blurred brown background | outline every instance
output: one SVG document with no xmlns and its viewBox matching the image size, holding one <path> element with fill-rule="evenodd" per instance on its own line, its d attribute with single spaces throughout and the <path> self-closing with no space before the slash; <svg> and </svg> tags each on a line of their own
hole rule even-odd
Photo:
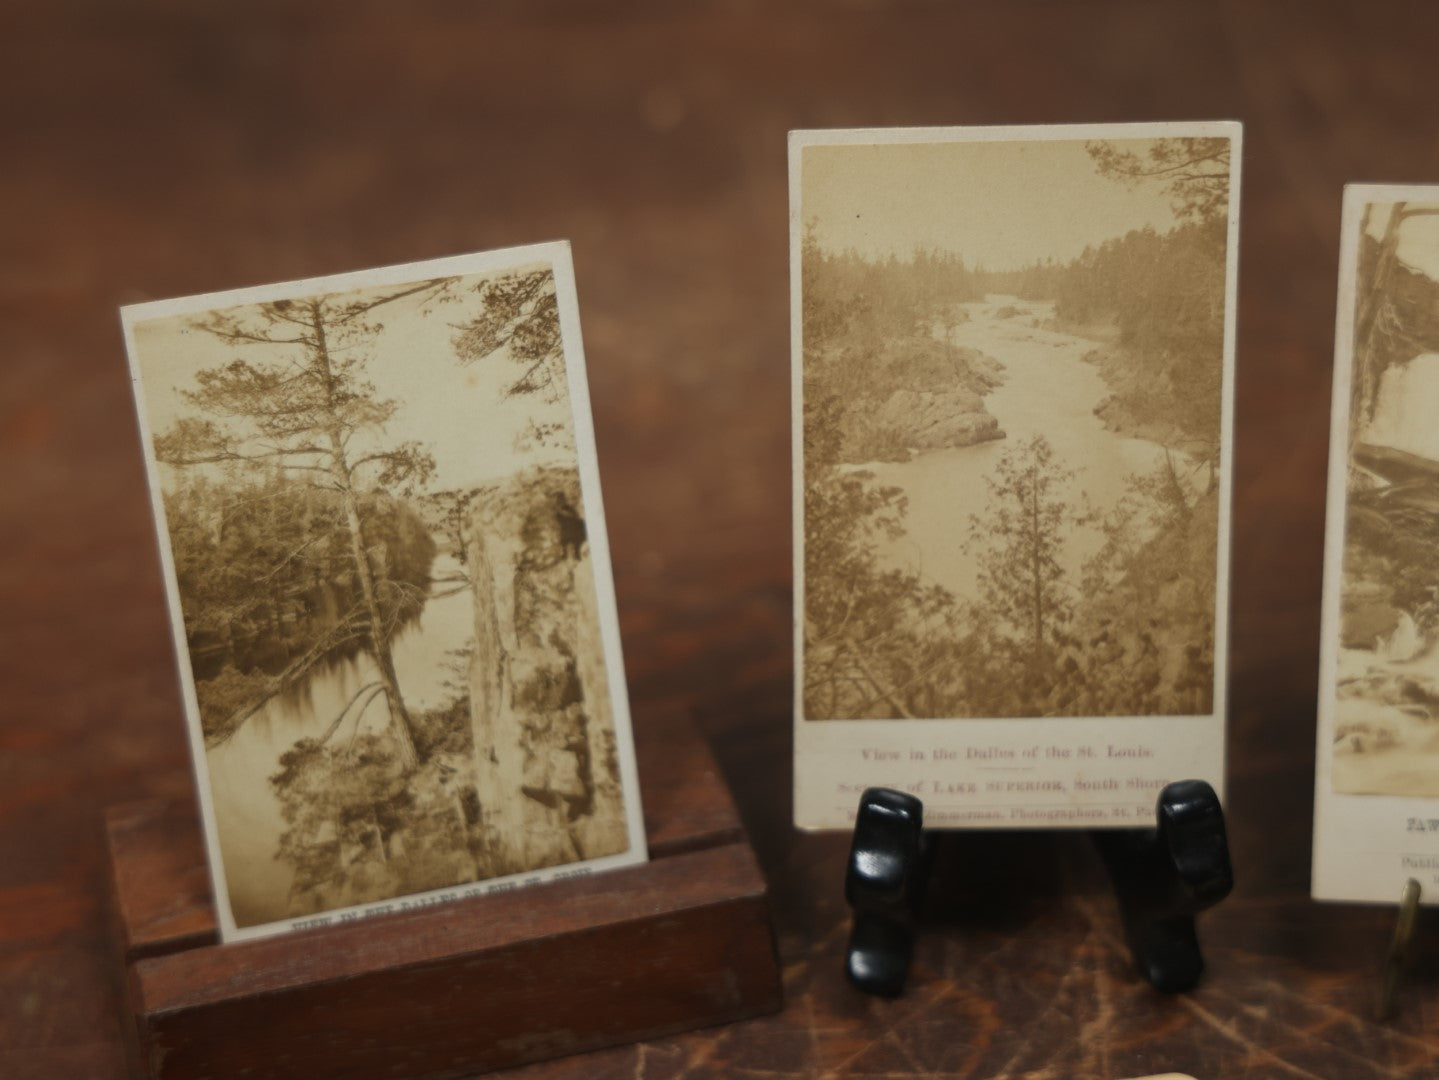
<svg viewBox="0 0 1439 1080">
<path fill-rule="evenodd" d="M 771 882 L 789 1003 L 778 1017 L 521 1070 L 538 1077 L 798 1076 L 1117 1077 L 1176 1069 L 1200 1076 L 1433 1076 L 1439 1039 L 1424 1023 L 1439 1003 L 1439 925 L 1420 923 L 1428 944 L 1392 1025 L 1369 1022 L 1370 997 L 1392 910 L 1313 905 L 1307 898 L 1317 617 L 1340 190 L 1345 180 L 1439 181 L 1438 8 L 1429 3 L 1072 3 L 292 4 L 8 4 L 0 47 L 0 898 L 0 1074 L 8 1078 L 120 1076 L 120 1016 L 101 914 L 100 809 L 118 801 L 189 790 L 189 767 L 117 305 L 561 237 L 574 246 L 635 723 L 694 718 L 713 742 Z M 956 843 L 948 905 L 921 939 L 909 994 L 893 1004 L 862 998 L 841 977 L 843 836 L 802 837 L 789 828 L 790 562 L 786 130 L 797 127 L 1210 119 L 1246 122 L 1241 252 L 1230 820 L 1239 888 L 1202 926 L 1210 972 L 1196 994 L 1162 999 L 1132 976 L 1113 901 L 1082 836 Z"/>
</svg>

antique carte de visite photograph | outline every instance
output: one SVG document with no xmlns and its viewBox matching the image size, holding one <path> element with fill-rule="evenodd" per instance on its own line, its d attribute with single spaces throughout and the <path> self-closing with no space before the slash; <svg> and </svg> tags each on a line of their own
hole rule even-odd
<svg viewBox="0 0 1439 1080">
<path fill-rule="evenodd" d="M 807 131 L 790 135 L 796 621 L 795 822 L 802 828 L 849 828 L 864 787 L 882 785 L 919 795 L 930 827 L 1122 827 L 1153 823 L 1157 795 L 1168 781 L 1203 778 L 1223 793 L 1235 293 L 1241 125 L 1220 123 Z"/>
<path fill-rule="evenodd" d="M 1418 879 L 1430 903 L 1439 881 L 1439 423 L 1439 186 L 1349 185 L 1344 191 L 1330 444 L 1317 744 L 1313 892 L 1320 899 L 1397 903 L 1407 878 Z"/>
<path fill-rule="evenodd" d="M 646 851 L 569 246 L 555 243 L 123 308 L 122 312 L 156 516 L 222 937 L 227 941 L 364 917 L 644 861 Z"/>
</svg>

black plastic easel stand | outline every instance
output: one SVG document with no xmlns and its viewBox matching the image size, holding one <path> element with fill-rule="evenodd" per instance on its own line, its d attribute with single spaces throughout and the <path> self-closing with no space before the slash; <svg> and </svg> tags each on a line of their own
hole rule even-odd
<svg viewBox="0 0 1439 1080">
<path fill-rule="evenodd" d="M 1195 915 L 1225 899 L 1234 885 L 1223 813 L 1217 795 L 1207 782 L 1188 780 L 1168 784 L 1161 792 L 1156 808 L 1157 824 L 1155 829 L 1095 831 L 1092 835 L 1113 879 L 1130 950 L 1141 973 L 1159 990 L 1173 993 L 1193 989 L 1203 972 L 1203 960 L 1195 930 Z"/>
<path fill-rule="evenodd" d="M 1183 992 L 1195 986 L 1203 970 L 1203 961 L 1195 931 L 1194 916 L 1228 896 L 1233 884 L 1223 813 L 1214 789 L 1204 781 L 1187 780 L 1166 785 L 1158 799 L 1154 829 L 1093 830 L 1092 837 L 1106 864 L 1117 894 L 1128 943 L 1140 972 L 1161 992 Z M 923 805 L 918 798 L 890 789 L 870 788 L 860 798 L 844 891 L 855 916 L 846 959 L 846 973 L 859 990 L 891 998 L 903 992 L 913 951 L 917 915 L 929 874 L 929 849 L 922 825 Z"/>
<path fill-rule="evenodd" d="M 846 958 L 846 974 L 859 989 L 878 996 L 897 997 L 903 992 L 912 955 L 917 912 L 928 880 L 929 848 L 922 831 L 922 802 L 918 798 L 888 788 L 869 788 L 861 796 L 845 883 L 845 896 L 855 915 Z"/>
</svg>

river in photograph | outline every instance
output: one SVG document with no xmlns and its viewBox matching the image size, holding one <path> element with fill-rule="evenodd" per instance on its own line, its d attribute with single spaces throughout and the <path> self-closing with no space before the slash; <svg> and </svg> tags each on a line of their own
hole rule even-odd
<svg viewBox="0 0 1439 1080">
<path fill-rule="evenodd" d="M 922 453 L 903 463 L 879 463 L 865 466 L 881 483 L 901 489 L 908 499 L 904 536 L 881 549 L 881 556 L 969 600 L 979 600 L 976 548 L 967 549 L 972 515 L 982 515 L 990 493 L 988 483 L 1002 454 L 1041 435 L 1048 440 L 1059 468 L 1075 473 L 1066 493 L 1075 508 L 1085 505 L 1102 515 L 1113 509 L 1126 492 L 1128 477 L 1152 471 L 1164 458 L 1164 447 L 1149 440 L 1126 437 L 1107 429 L 1094 411 L 1109 394 L 1098 367 L 1082 358 L 1098 346 L 1093 340 L 1044 328 L 1053 316 L 1053 303 L 990 295 L 983 301 L 961 304 L 968 319 L 947 334 L 949 343 L 974 348 L 997 360 L 1004 368 L 1002 384 L 984 397 L 985 407 L 997 420 L 1006 437 L 969 446 Z M 1097 552 L 1104 540 L 1097 527 L 1076 529 L 1065 544 L 1060 562 L 1076 584 L 1085 562 Z"/>
<path fill-rule="evenodd" d="M 235 920 L 240 926 L 285 918 L 293 870 L 275 857 L 285 825 L 269 778 L 279 771 L 279 757 L 302 738 L 320 736 L 361 687 L 378 679 L 377 665 L 366 653 L 319 670 L 298 692 L 272 700 L 224 743 L 206 752 L 221 851 Z M 464 648 L 475 632 L 471 590 L 464 588 L 427 602 L 421 614 L 397 635 L 393 647 L 396 675 L 407 707 L 412 713 L 437 708 L 464 692 L 446 684 L 458 681 L 450 651 Z M 359 731 L 380 731 L 389 721 L 383 693 L 374 697 L 359 716 L 347 718 L 331 739 L 341 746 Z M 436 592 L 449 593 L 463 568 L 457 559 L 443 554 L 436 557 L 431 570 Z"/>
</svg>

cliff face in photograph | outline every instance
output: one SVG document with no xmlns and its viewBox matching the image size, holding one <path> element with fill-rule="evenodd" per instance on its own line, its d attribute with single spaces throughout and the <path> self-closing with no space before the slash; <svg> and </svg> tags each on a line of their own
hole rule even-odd
<svg viewBox="0 0 1439 1080">
<path fill-rule="evenodd" d="M 614 730 L 578 476 L 572 469 L 532 469 L 477 492 L 471 507 L 465 544 L 467 571 L 475 592 L 475 651 L 469 674 L 471 719 L 477 763 L 477 788 L 493 875 L 618 853 L 628 848 L 615 748 Z"/>
</svg>

